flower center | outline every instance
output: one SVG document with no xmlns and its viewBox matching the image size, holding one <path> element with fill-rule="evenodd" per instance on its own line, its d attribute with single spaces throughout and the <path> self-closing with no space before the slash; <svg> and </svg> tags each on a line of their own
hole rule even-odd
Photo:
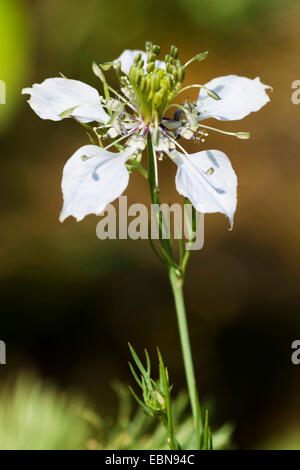
<svg viewBox="0 0 300 470">
<path fill-rule="evenodd" d="M 170 54 L 165 56 L 165 63 L 160 66 L 156 67 L 156 63 L 157 57 L 160 51 L 160 47 L 147 41 L 146 45 L 147 59 L 147 64 L 145 64 L 140 53 L 135 56 L 134 63 L 131 67 L 129 73 L 129 80 L 133 93 L 132 99 L 141 118 L 146 125 L 152 123 L 156 125 L 160 122 L 164 114 L 180 90 L 186 72 L 178 59 L 178 50 L 175 46 L 171 46 Z"/>
</svg>

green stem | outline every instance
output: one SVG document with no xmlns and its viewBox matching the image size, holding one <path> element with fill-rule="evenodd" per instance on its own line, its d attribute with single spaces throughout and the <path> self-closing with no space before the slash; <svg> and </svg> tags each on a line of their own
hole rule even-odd
<svg viewBox="0 0 300 470">
<path fill-rule="evenodd" d="M 200 444 L 202 429 L 202 420 L 195 377 L 195 375 L 192 354 L 186 315 L 183 291 L 183 279 L 177 275 L 175 268 L 169 268 L 169 277 L 173 293 L 175 306 L 177 317 L 184 364 L 187 383 L 196 432 L 198 444 Z"/>
<path fill-rule="evenodd" d="M 181 266 L 178 266 L 174 258 L 172 247 L 169 239 L 164 240 L 160 237 L 160 249 L 163 256 L 163 260 L 167 266 L 171 285 L 174 297 L 175 307 L 177 315 L 178 324 L 184 364 L 188 388 L 197 440 L 197 449 L 200 449 L 202 438 L 202 432 L 203 426 L 199 401 L 196 383 L 187 322 L 183 292 L 183 284 L 184 272 L 191 252 L 181 253 Z M 152 203 L 159 204 L 159 188 L 157 182 L 155 164 L 155 155 L 152 140 L 149 132 L 147 138 L 148 168 L 148 179 Z M 158 222 L 159 229 L 161 229 L 163 221 L 160 216 Z"/>
</svg>

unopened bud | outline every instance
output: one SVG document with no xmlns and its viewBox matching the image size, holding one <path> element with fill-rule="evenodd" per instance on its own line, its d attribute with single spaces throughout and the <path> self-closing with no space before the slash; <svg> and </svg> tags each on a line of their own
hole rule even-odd
<svg viewBox="0 0 300 470">
<path fill-rule="evenodd" d="M 154 391 L 153 394 L 156 398 L 158 402 L 161 406 L 163 409 L 165 406 L 165 401 L 163 397 L 158 391 Z"/>
</svg>

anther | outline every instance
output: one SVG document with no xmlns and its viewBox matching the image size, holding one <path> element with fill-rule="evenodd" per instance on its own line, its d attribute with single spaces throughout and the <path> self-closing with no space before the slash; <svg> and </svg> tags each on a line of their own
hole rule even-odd
<svg viewBox="0 0 300 470">
<path fill-rule="evenodd" d="M 141 53 L 139 53 L 135 56 L 134 61 L 135 65 L 136 64 L 140 61 L 142 56 Z"/>
<path fill-rule="evenodd" d="M 150 62 L 149 64 L 148 62 L 147 68 L 147 72 L 150 73 L 154 70 L 155 66 L 155 63 L 154 62 Z"/>
<path fill-rule="evenodd" d="M 154 91 L 158 91 L 160 87 L 160 81 L 158 76 L 154 74 L 153 76 L 152 74 L 151 81 L 151 90 Z"/>
<path fill-rule="evenodd" d="M 249 132 L 238 132 L 234 135 L 240 139 L 250 139 L 251 135 Z"/>
<path fill-rule="evenodd" d="M 158 45 L 153 45 L 153 49 L 152 47 L 153 52 L 157 55 L 159 55 L 160 51 L 160 46 Z"/>
<path fill-rule="evenodd" d="M 148 54 L 147 62 L 149 63 L 154 62 L 155 62 L 155 61 L 157 57 L 158 56 L 154 53 L 152 52 Z"/>
<path fill-rule="evenodd" d="M 178 78 L 179 82 L 183 82 L 185 77 L 185 71 L 183 67 L 178 67 L 177 70 Z"/>
<path fill-rule="evenodd" d="M 205 87 L 203 87 L 207 94 L 211 97 L 216 100 L 221 100 L 221 98 L 218 94 L 211 90 Z"/>
<path fill-rule="evenodd" d="M 173 66 L 169 63 L 167 63 L 166 68 L 167 73 L 168 73 L 172 74 L 173 68 Z"/>
<path fill-rule="evenodd" d="M 172 45 L 170 49 L 170 52 L 171 56 L 175 59 L 177 59 L 178 55 L 178 50 L 176 46 Z"/>
<path fill-rule="evenodd" d="M 145 48 L 146 52 L 151 52 L 153 47 L 153 45 L 152 41 L 148 40 L 147 40 L 145 44 Z"/>
</svg>

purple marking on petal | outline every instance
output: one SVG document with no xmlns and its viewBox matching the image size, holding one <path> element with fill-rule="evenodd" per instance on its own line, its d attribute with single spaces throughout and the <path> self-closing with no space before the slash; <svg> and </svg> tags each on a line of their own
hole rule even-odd
<svg viewBox="0 0 300 470">
<path fill-rule="evenodd" d="M 149 126 L 146 126 L 144 129 L 143 133 L 143 137 L 145 137 L 149 131 Z"/>
</svg>

